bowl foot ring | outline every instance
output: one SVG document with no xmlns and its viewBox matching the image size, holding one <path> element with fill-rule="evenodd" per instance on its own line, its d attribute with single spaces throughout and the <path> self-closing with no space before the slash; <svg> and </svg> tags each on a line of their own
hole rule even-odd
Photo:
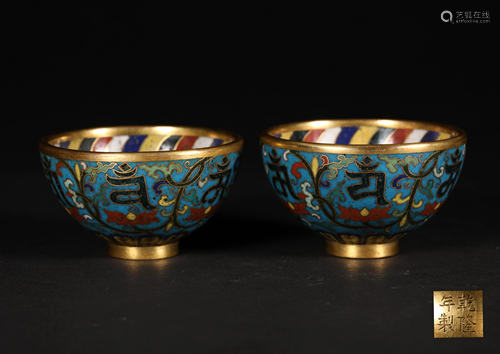
<svg viewBox="0 0 500 354">
<path fill-rule="evenodd" d="M 337 257 L 363 259 L 372 259 L 390 257 L 399 253 L 399 241 L 381 244 L 364 244 L 360 245 L 356 244 L 343 244 L 335 242 L 326 241 L 326 250 L 329 254 Z"/>
<path fill-rule="evenodd" d="M 108 254 L 113 257 L 122 259 L 135 260 L 151 260 L 162 259 L 171 257 L 176 256 L 179 252 L 179 243 L 175 241 L 175 243 L 158 246 L 138 247 L 134 247 L 124 246 L 108 243 Z"/>
</svg>

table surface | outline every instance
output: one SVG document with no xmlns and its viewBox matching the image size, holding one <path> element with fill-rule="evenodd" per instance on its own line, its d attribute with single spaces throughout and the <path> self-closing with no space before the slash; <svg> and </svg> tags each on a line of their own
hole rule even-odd
<svg viewBox="0 0 500 354">
<path fill-rule="evenodd" d="M 492 123 L 497 121 L 498 93 L 487 88 L 496 64 L 492 32 L 487 25 L 448 25 L 439 20 L 440 10 L 371 14 L 354 10 L 343 20 L 337 15 L 335 22 L 315 21 L 315 25 L 329 24 L 298 46 L 305 25 L 299 20 L 261 41 L 255 39 L 255 21 L 250 19 L 245 37 L 224 28 L 211 32 L 201 25 L 194 26 L 193 12 L 178 27 L 167 29 L 163 11 L 135 9 L 125 14 L 114 8 L 97 11 L 85 7 L 66 17 L 60 11 L 24 12 L 26 35 L 11 52 L 19 66 L 9 69 L 18 76 L 12 90 L 22 87 L 23 102 L 8 120 L 10 130 L 3 159 L 2 196 L 0 207 L 3 229 L 0 250 L 0 353 L 61 353 L 167 353 L 321 353 L 350 352 L 424 353 L 498 352 L 500 345 L 500 241 L 497 223 L 499 191 L 496 174 L 497 146 Z M 398 256 L 376 260 L 352 260 L 328 256 L 323 239 L 304 228 L 279 202 L 265 176 L 258 146 L 259 131 L 273 125 L 302 119 L 371 117 L 424 120 L 458 125 L 468 131 L 469 141 L 463 173 L 445 206 L 424 226 L 401 239 Z M 212 126 L 238 132 L 246 139 L 239 174 L 228 198 L 207 225 L 180 242 L 180 255 L 169 259 L 153 261 L 129 261 L 109 258 L 103 241 L 85 231 L 60 207 L 43 175 L 36 144 L 42 135 L 73 129 L 128 124 Z M 484 299 L 484 339 L 433 339 L 433 290 L 482 290 Z M 363 29 L 360 33 L 353 33 L 352 21 Z"/>
</svg>

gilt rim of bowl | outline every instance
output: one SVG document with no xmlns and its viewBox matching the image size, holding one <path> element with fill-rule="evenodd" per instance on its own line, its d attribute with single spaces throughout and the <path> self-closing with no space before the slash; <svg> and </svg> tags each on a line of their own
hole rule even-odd
<svg viewBox="0 0 500 354">
<path fill-rule="evenodd" d="M 443 150 L 461 146 L 465 144 L 467 140 L 466 132 L 462 129 L 448 124 L 420 121 L 388 119 L 363 119 L 328 119 L 294 122 L 277 125 L 267 128 L 260 133 L 260 141 L 267 145 L 278 148 L 301 151 L 323 153 L 350 154 L 378 154 L 389 153 L 393 154 L 404 153 L 413 153 Z M 339 144 L 308 142 L 289 140 L 273 136 L 288 131 L 323 129 L 337 127 L 347 127 L 349 126 L 375 126 L 383 128 L 406 129 L 424 129 L 447 133 L 453 135 L 449 138 L 434 141 L 411 143 L 387 144 Z"/>
<path fill-rule="evenodd" d="M 49 135 L 42 137 L 39 142 L 39 148 L 40 152 L 54 157 L 73 160 L 96 161 L 138 162 L 147 161 L 166 161 L 217 156 L 236 152 L 242 149 L 243 145 L 243 138 L 238 134 L 223 129 L 189 126 L 177 126 L 171 125 L 167 126 L 139 125 L 128 125 L 126 126 L 119 126 L 101 127 L 73 130 Z M 178 133 L 217 138 L 230 141 L 222 145 L 184 150 L 156 151 L 124 152 L 103 152 L 74 150 L 55 146 L 49 143 L 55 141 L 63 141 L 80 138 L 97 138 L 124 135 L 155 134 L 174 134 Z"/>
</svg>

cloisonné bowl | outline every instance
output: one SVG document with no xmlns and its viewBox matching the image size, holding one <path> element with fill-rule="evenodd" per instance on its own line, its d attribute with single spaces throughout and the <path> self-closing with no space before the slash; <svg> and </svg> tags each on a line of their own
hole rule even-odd
<svg viewBox="0 0 500 354">
<path fill-rule="evenodd" d="M 285 124 L 265 129 L 260 136 L 262 156 L 267 177 L 284 206 L 306 226 L 327 239 L 327 253 L 336 256 L 350 258 L 380 258 L 396 255 L 399 251 L 399 239 L 424 223 L 442 207 L 456 184 L 463 165 L 465 153 L 466 133 L 461 129 L 449 125 L 414 121 L 375 119 L 347 119 L 314 121 Z"/>
<path fill-rule="evenodd" d="M 108 245 L 108 253 L 114 257 L 128 259 L 157 259 L 175 256 L 178 252 L 178 241 L 203 225 L 218 209 L 233 185 L 244 141 L 239 135 L 222 130 L 193 127 L 155 126 L 123 126 L 80 130 L 51 135 L 41 139 L 39 145 L 45 175 L 60 202 L 70 215 L 84 227 L 106 241 Z"/>
</svg>

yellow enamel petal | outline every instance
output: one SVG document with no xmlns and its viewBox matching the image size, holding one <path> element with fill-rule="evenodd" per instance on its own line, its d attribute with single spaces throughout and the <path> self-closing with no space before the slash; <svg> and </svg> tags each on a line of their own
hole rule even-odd
<svg viewBox="0 0 500 354">
<path fill-rule="evenodd" d="M 74 168 L 77 179 L 80 181 L 81 177 L 81 175 L 80 168 L 78 163 L 75 163 L 75 167 Z"/>
<path fill-rule="evenodd" d="M 423 205 L 423 200 L 421 200 L 417 203 L 416 204 L 414 200 L 413 205 L 413 207 L 418 209 L 419 208 Z"/>
<path fill-rule="evenodd" d="M 162 196 L 158 203 L 162 206 L 169 206 L 175 202 L 175 199 L 173 199 L 170 201 L 168 201 L 168 197 L 165 195 L 163 196 Z"/>
<path fill-rule="evenodd" d="M 177 213 L 182 215 L 185 214 L 185 213 L 188 209 L 188 205 L 184 205 L 182 210 L 178 210 Z"/>
<path fill-rule="evenodd" d="M 402 197 L 402 193 L 398 193 L 392 200 L 394 202 L 395 202 L 400 205 L 406 203 L 407 203 L 410 198 L 410 195 L 403 199 L 400 197 Z"/>
<path fill-rule="evenodd" d="M 351 235 L 341 235 L 342 238 L 346 244 L 359 244 L 360 240 L 357 236 Z"/>
<path fill-rule="evenodd" d="M 319 168 L 319 161 L 317 155 L 315 155 L 312 160 L 311 167 L 314 177 L 316 177 L 317 172 Z"/>
<path fill-rule="evenodd" d="M 407 220 L 407 216 L 405 215 L 399 224 L 400 228 L 401 227 L 405 225 Z"/>
</svg>

